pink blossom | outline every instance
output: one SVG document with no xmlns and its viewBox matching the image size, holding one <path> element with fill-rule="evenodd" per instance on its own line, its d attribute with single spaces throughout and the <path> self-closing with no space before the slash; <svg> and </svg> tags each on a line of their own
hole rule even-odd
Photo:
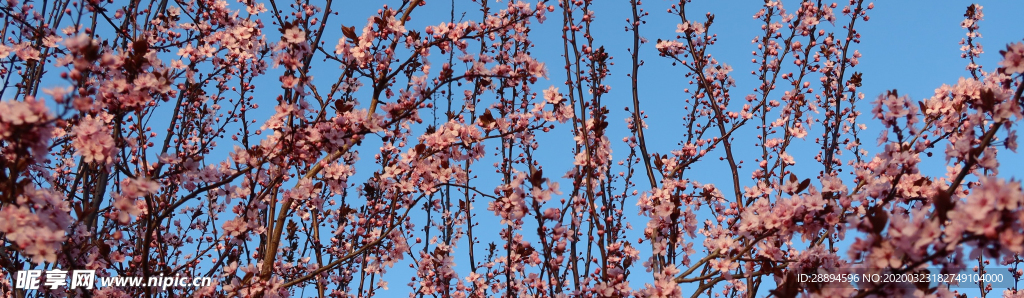
<svg viewBox="0 0 1024 298">
<path fill-rule="evenodd" d="M 1007 74 L 1024 73 L 1024 43 L 1016 42 L 1007 45 L 1007 49 L 999 52 L 1003 55 L 1003 60 L 998 64 L 1004 68 L 1003 72 Z"/>
<path fill-rule="evenodd" d="M 114 146 L 114 140 L 106 123 L 97 118 L 90 116 L 86 116 L 74 129 L 76 153 L 82 156 L 83 162 L 92 163 L 92 162 L 106 164 L 113 162 L 113 155 L 116 148 Z"/>
<path fill-rule="evenodd" d="M 306 41 L 306 36 L 304 32 L 300 28 L 296 27 L 292 27 L 284 31 L 282 39 L 287 42 L 296 44 L 301 43 Z"/>
</svg>

